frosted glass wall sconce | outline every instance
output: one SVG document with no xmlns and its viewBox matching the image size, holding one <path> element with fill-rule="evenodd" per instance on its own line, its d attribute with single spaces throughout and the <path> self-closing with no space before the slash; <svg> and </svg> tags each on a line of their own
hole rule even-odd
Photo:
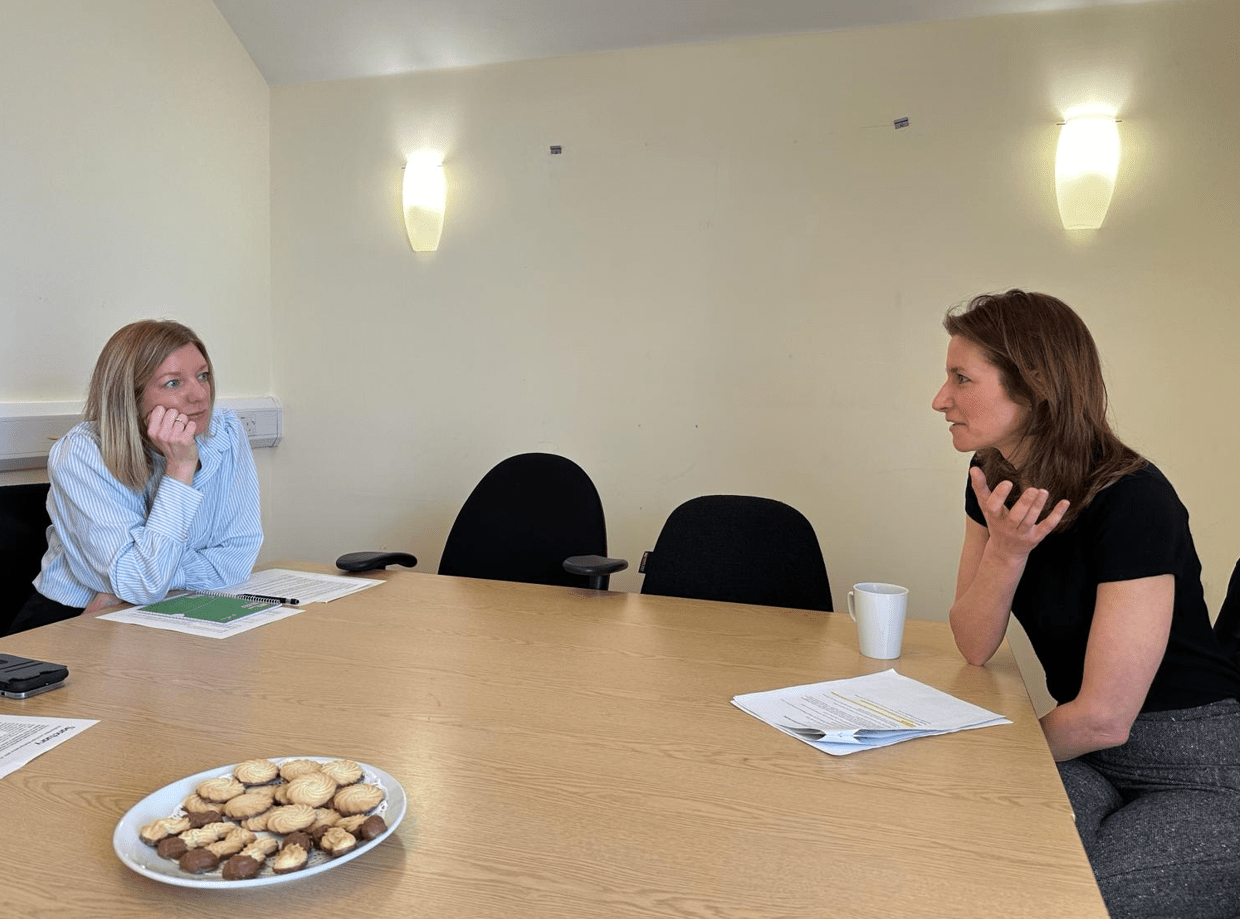
<svg viewBox="0 0 1240 919">
<path fill-rule="evenodd" d="M 405 167 L 402 194 L 405 223 L 410 244 L 414 252 L 437 251 L 443 227 L 446 201 L 446 185 L 441 156 L 437 154 L 414 153 L 408 157 Z"/>
<path fill-rule="evenodd" d="M 1096 229 L 1101 227 L 1109 206 L 1116 179 L 1120 148 L 1117 122 L 1114 115 L 1094 113 L 1068 117 L 1062 127 L 1056 154 L 1055 175 L 1059 211 L 1065 229 Z"/>
</svg>

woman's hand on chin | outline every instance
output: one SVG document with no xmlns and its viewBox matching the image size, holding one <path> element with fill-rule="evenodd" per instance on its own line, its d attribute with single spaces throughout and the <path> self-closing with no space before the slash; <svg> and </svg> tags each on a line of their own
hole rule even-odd
<svg viewBox="0 0 1240 919">
<path fill-rule="evenodd" d="M 147 422 L 147 434 L 152 444 L 168 461 L 165 474 L 191 485 L 198 466 L 198 447 L 195 439 L 196 423 L 174 409 L 157 406 L 152 411 Z"/>
</svg>

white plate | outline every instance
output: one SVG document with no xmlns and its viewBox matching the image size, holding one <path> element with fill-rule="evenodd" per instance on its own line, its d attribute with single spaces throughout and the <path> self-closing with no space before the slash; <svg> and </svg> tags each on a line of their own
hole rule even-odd
<svg viewBox="0 0 1240 919">
<path fill-rule="evenodd" d="M 380 785 L 386 792 L 385 800 L 372 812 L 384 817 L 387 827 L 383 833 L 342 856 L 331 858 L 316 850 L 304 869 L 285 874 L 274 874 L 267 866 L 259 876 L 246 880 L 225 880 L 218 871 L 197 875 L 183 872 L 175 861 L 160 857 L 154 848 L 143 843 L 139 836 L 140 829 L 154 820 L 181 814 L 181 805 L 206 778 L 230 775 L 236 764 L 211 769 L 172 783 L 149 795 L 132 807 L 118 823 L 113 836 L 113 847 L 120 860 L 137 873 L 160 882 L 187 887 L 221 889 L 244 888 L 293 881 L 331 869 L 371 850 L 396 829 L 406 813 L 406 796 L 399 782 L 378 768 L 359 762 L 363 772 L 362 782 Z M 277 765 L 292 759 L 306 759 L 324 763 L 341 757 L 307 756 L 270 757 Z"/>
</svg>

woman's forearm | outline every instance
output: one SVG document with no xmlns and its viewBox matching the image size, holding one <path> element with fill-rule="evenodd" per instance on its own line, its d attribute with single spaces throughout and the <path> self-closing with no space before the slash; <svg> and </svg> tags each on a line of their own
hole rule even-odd
<svg viewBox="0 0 1240 919">
<path fill-rule="evenodd" d="M 1060 761 L 1125 743 L 1135 720 L 1141 710 L 1167 646 L 1174 606 L 1175 578 L 1171 573 L 1138 579 L 1099 584 L 1084 664 L 1081 688 L 1076 698 L 1057 707 L 1041 719 L 1043 730 L 1055 759 Z"/>
<path fill-rule="evenodd" d="M 985 664 L 995 652 L 1004 638 L 1011 613 L 1012 602 L 1030 552 L 1061 522 L 1069 503 L 1061 500 L 1044 519 L 1039 520 L 1048 498 L 1048 491 L 1028 487 L 1009 509 L 1005 502 L 1014 485 L 1006 479 L 991 491 L 980 468 L 971 467 L 970 484 L 986 521 L 985 526 L 970 518 L 966 524 L 966 536 L 958 572 L 956 598 L 949 617 L 958 647 L 968 662 L 977 665 Z"/>
<path fill-rule="evenodd" d="M 1078 699 L 1057 707 L 1041 718 L 1041 725 L 1055 761 L 1065 761 L 1089 752 L 1121 745 L 1126 742 L 1133 719 L 1121 713 L 1117 715 L 1098 709 L 1092 709 Z"/>
<path fill-rule="evenodd" d="M 958 596 L 950 611 L 949 618 L 957 646 L 969 663 L 979 665 L 986 663 L 999 647 L 1006 633 L 1014 594 L 1025 566 L 1025 558 L 1014 559 L 993 551 L 993 544 L 988 543 L 983 552 L 981 560 L 970 583 Z"/>
</svg>

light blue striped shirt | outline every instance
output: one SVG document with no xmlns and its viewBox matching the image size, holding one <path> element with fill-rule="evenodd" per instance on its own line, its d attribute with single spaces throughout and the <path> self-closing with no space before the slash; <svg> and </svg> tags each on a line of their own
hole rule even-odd
<svg viewBox="0 0 1240 919">
<path fill-rule="evenodd" d="M 200 466 L 190 486 L 164 475 L 165 458 L 154 453 L 154 473 L 142 491 L 134 491 L 119 482 L 104 466 L 96 424 L 80 422 L 53 446 L 49 455 L 48 546 L 35 587 L 48 598 L 73 607 L 86 607 L 98 592 L 112 593 L 126 602 L 141 604 L 160 600 L 172 589 L 219 589 L 248 579 L 262 542 L 261 516 L 257 476 L 249 442 L 236 415 L 228 409 L 215 409 L 207 436 L 197 436 Z"/>
</svg>

